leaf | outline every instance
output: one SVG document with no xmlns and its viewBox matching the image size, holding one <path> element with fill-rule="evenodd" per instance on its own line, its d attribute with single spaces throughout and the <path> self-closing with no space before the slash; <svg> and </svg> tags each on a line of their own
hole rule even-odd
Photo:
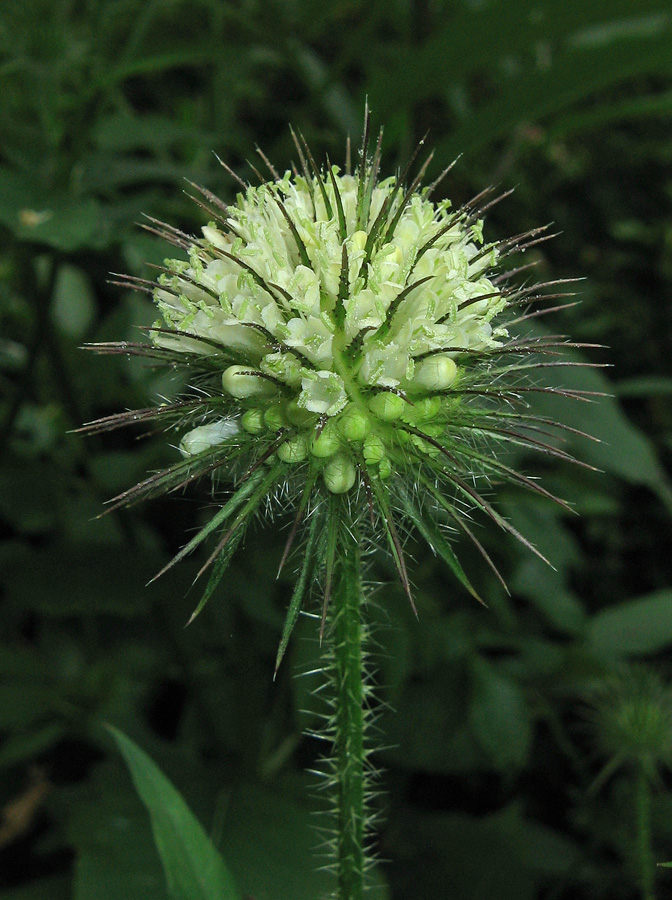
<svg viewBox="0 0 672 900">
<path fill-rule="evenodd" d="M 152 580 L 156 580 L 163 574 L 195 549 L 244 502 L 255 490 L 263 480 L 264 470 L 257 470 L 233 495 L 193 538 L 156 574 Z M 265 484 L 260 496 L 255 496 L 247 505 L 240 515 L 246 515 L 256 507 L 266 492 L 267 488 Z M 254 504 L 250 508 L 250 503 Z"/>
<path fill-rule="evenodd" d="M 241 526 L 234 532 L 230 536 L 228 540 L 215 559 L 206 588 L 201 598 L 189 619 L 187 625 L 191 624 L 200 613 L 215 591 L 227 569 L 235 552 L 244 536 L 244 526 Z"/>
<path fill-rule="evenodd" d="M 69 876 L 59 876 L 38 879 L 23 887 L 0 891 L 0 900 L 47 900 L 71 900 L 72 895 Z"/>
<path fill-rule="evenodd" d="M 83 248 L 102 248 L 108 243 L 109 232 L 100 202 L 92 196 L 79 196 L 62 192 L 56 193 L 41 190 L 29 176 L 8 167 L 0 167 L 0 223 L 8 228 L 20 239 L 48 245 L 56 249 L 68 252 Z"/>
<path fill-rule="evenodd" d="M 159 157 L 166 149 L 185 144 L 205 147 L 216 144 L 215 136 L 206 132 L 197 130 L 193 125 L 184 124 L 175 118 L 157 113 L 139 114 L 125 110 L 123 113 L 116 112 L 100 118 L 94 125 L 92 131 L 93 138 L 101 151 L 117 155 L 137 150 L 150 150 Z M 112 160 L 110 155 L 108 162 Z"/>
<path fill-rule="evenodd" d="M 489 814 L 472 815 L 461 813 L 408 813 L 404 824 L 415 848 L 416 873 L 408 896 L 416 898 L 440 897 L 452 900 L 482 900 L 489 897 L 498 900 L 535 900 L 546 893 L 545 888 L 573 882 L 571 876 L 581 857 L 580 847 L 562 834 L 523 816 L 521 803 L 512 803 Z M 426 865 L 419 864 L 420 859 L 428 861 Z"/>
<path fill-rule="evenodd" d="M 575 133 L 594 131 L 614 122 L 667 115 L 672 111 L 672 90 L 650 96 L 638 96 L 611 103 L 601 103 L 589 110 L 577 111 L 558 117 L 548 129 L 548 140 L 553 141 L 560 137 L 566 138 Z"/>
<path fill-rule="evenodd" d="M 62 333 L 75 340 L 81 340 L 91 325 L 97 313 L 95 293 L 89 278 L 82 268 L 64 264 L 59 267 L 54 288 L 51 310 L 53 318 Z"/>
<path fill-rule="evenodd" d="M 612 385 L 602 372 L 595 369 L 566 368 L 561 370 L 546 369 L 539 376 L 539 384 L 571 390 L 583 390 L 600 394 L 592 402 L 570 401 L 544 393 L 537 394 L 534 401 L 533 413 L 545 415 L 599 440 L 591 441 L 572 436 L 568 438 L 564 448 L 574 456 L 600 469 L 621 477 L 634 484 L 647 485 L 672 511 L 672 489 L 652 443 L 627 417 L 616 399 L 611 395 Z M 582 358 L 569 350 L 562 355 L 567 360 L 578 361 Z M 542 334 L 538 329 L 531 333 Z"/>
<path fill-rule="evenodd" d="M 245 786 L 244 790 L 235 790 L 230 798 L 227 813 L 228 826 L 222 841 L 224 851 L 244 895 L 259 900 L 313 900 L 334 895 L 336 877 L 319 864 L 315 849 L 320 841 L 318 830 L 320 822 L 313 809 L 265 788 Z M 386 900 L 389 896 L 380 872 L 374 871 L 367 876 L 367 900 Z"/>
<path fill-rule="evenodd" d="M 38 757 L 42 757 L 63 739 L 69 736 L 68 728 L 60 722 L 50 722 L 30 731 L 18 731 L 9 735 L 4 739 L 0 748 L 0 768 L 6 768 L 32 762 Z"/>
<path fill-rule="evenodd" d="M 277 673 L 302 605 L 306 593 L 312 579 L 316 563 L 316 548 L 321 535 L 324 517 L 322 513 L 322 506 L 318 506 L 313 512 L 308 531 L 308 537 L 303 553 L 303 563 L 290 600 L 283 628 L 281 639 L 276 658 L 275 671 Z"/>
<path fill-rule="evenodd" d="M 473 689 L 469 712 L 469 722 L 478 742 L 499 769 L 522 768 L 527 761 L 532 741 L 532 728 L 526 703 L 522 693 L 516 684 L 482 659 L 476 659 L 473 666 Z"/>
<path fill-rule="evenodd" d="M 538 15 L 515 16 L 506 0 L 492 0 L 486 4 L 464 4 L 431 32 L 431 37 L 421 45 L 398 49 L 393 60 L 370 70 L 368 93 L 372 106 L 383 120 L 392 120 L 395 111 L 427 99 L 447 100 L 460 118 L 437 149 L 439 158 L 452 160 L 458 153 L 483 147 L 502 136 L 510 136 L 520 126 L 569 109 L 596 92 L 643 73 L 661 75 L 670 69 L 670 17 L 668 8 L 654 0 L 618 0 L 606 5 L 601 2 L 568 2 L 545 5 Z M 488 88 L 485 102 L 472 101 L 472 84 L 485 78 Z"/>
<path fill-rule="evenodd" d="M 160 564 L 161 556 L 145 547 L 132 548 L 103 544 L 66 542 L 60 540 L 32 552 L 17 553 L 15 558 L 9 560 L 3 571 L 1 580 L 8 599 L 20 609 L 32 610 L 44 616 L 60 618 L 75 615 L 106 614 L 123 617 L 133 617 L 145 614 L 149 605 L 157 596 L 156 589 L 148 590 L 144 586 Z"/>
<path fill-rule="evenodd" d="M 672 589 L 664 589 L 646 596 L 604 610 L 593 617 L 588 628 L 588 638 L 592 646 L 597 652 L 615 656 L 643 655 L 657 652 L 666 648 L 672 643 Z"/>
<path fill-rule="evenodd" d="M 151 817 L 153 833 L 163 866 L 171 896 L 175 900 L 237 900 L 240 896 L 221 856 L 181 796 L 148 756 L 118 729 L 107 726 L 129 768 L 136 788 Z"/>
<path fill-rule="evenodd" d="M 167 900 L 167 890 L 161 863 L 148 826 L 146 811 L 136 793 L 120 758 L 115 756 L 94 768 L 87 780 L 76 785 L 67 793 L 68 816 L 64 823 L 69 845 L 75 850 L 76 858 L 74 867 L 71 900 L 130 900 L 137 898 L 144 900 Z"/>
<path fill-rule="evenodd" d="M 585 624 L 586 616 L 578 596 L 574 594 L 567 584 L 563 573 L 554 571 L 536 558 L 521 559 L 514 575 L 510 580 L 511 588 L 515 594 L 526 598 L 536 607 L 557 630 L 568 635 L 580 635 Z M 554 563 L 556 558 L 551 553 Z"/>
<path fill-rule="evenodd" d="M 460 582 L 475 599 L 482 603 L 483 601 L 471 584 L 458 558 L 449 543 L 441 532 L 437 524 L 428 517 L 424 515 L 422 511 L 410 496 L 406 495 L 402 499 L 405 511 L 420 533 L 430 546 L 433 552 L 441 558 L 449 567 Z"/>
<path fill-rule="evenodd" d="M 413 597 L 407 572 L 403 550 L 397 531 L 393 516 L 386 498 L 386 489 L 381 484 L 377 477 L 371 480 L 371 488 L 380 512 L 384 529 L 388 539 L 388 543 L 399 578 L 414 613 L 417 618 L 417 611 Z"/>
</svg>

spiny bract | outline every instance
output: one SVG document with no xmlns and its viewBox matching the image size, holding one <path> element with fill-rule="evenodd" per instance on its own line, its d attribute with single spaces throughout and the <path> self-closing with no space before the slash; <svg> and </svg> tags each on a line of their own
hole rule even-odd
<svg viewBox="0 0 672 900">
<path fill-rule="evenodd" d="M 119 283 L 152 294 L 164 318 L 150 331 L 151 343 L 93 345 L 99 352 L 136 353 L 169 365 L 189 367 L 194 393 L 176 402 L 100 420 L 87 427 L 94 431 L 156 417 L 180 432 L 181 461 L 116 498 L 117 505 L 180 487 L 206 473 L 221 473 L 236 483 L 232 495 L 204 529 L 175 558 L 180 559 L 218 528 L 221 537 L 208 562 L 216 562 L 206 598 L 221 575 L 253 514 L 272 496 L 285 489 L 285 505 L 296 509 L 290 545 L 301 521 L 318 513 L 330 496 L 347 495 L 349 516 L 368 511 L 389 546 L 409 598 L 410 590 L 395 518 L 400 514 L 420 531 L 468 589 L 473 591 L 444 535 L 445 528 L 461 528 L 490 562 L 465 521 L 469 508 L 479 508 L 526 543 L 477 491 L 477 478 L 510 480 L 548 497 L 545 490 L 498 459 L 503 444 L 510 443 L 569 459 L 566 453 L 538 435 L 556 424 L 530 414 L 524 401 L 527 391 L 540 390 L 575 396 L 579 393 L 532 386 L 525 379 L 538 354 L 557 354 L 565 339 L 510 336 L 501 314 L 545 298 L 568 296 L 539 290 L 562 281 L 520 288 L 510 285 L 511 272 L 494 272 L 497 261 L 548 238 L 545 227 L 495 244 L 484 243 L 482 213 L 506 194 L 484 203 L 488 190 L 460 209 L 430 199 L 439 181 L 420 186 L 429 159 L 409 185 L 405 184 L 413 159 L 401 174 L 379 181 L 381 139 L 369 158 L 368 119 L 356 174 L 330 164 L 319 170 L 305 141 L 294 136 L 302 171 L 279 174 L 261 153 L 272 178 L 256 187 L 243 183 L 235 205 L 226 205 L 207 189 L 197 188 L 211 220 L 198 238 L 152 220 L 151 229 L 182 249 L 188 258 L 167 260 L 157 284 L 130 276 Z M 330 552 L 328 528 L 312 548 L 326 568 L 325 591 L 328 599 Z M 517 325 L 535 314 L 522 309 L 507 319 Z"/>
</svg>

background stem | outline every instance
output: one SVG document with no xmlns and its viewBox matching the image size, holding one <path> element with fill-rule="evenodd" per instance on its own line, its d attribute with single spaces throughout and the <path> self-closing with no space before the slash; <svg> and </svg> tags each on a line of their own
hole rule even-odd
<svg viewBox="0 0 672 900">
<path fill-rule="evenodd" d="M 636 787 L 636 818 L 638 855 L 639 861 L 641 894 L 642 900 L 655 900 L 653 891 L 655 866 L 651 845 L 651 806 L 650 789 L 647 774 L 644 765 L 639 764 Z"/>
</svg>

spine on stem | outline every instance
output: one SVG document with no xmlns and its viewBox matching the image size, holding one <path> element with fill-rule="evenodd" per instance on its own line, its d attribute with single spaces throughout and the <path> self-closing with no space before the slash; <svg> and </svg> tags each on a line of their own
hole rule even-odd
<svg viewBox="0 0 672 900">
<path fill-rule="evenodd" d="M 331 499 L 329 528 L 337 528 L 331 577 L 327 582 L 329 661 L 327 672 L 330 678 L 332 713 L 330 717 L 332 754 L 329 760 L 329 782 L 334 792 L 335 808 L 335 832 L 332 845 L 333 861 L 337 875 L 337 900 L 361 900 L 365 889 L 365 875 L 367 868 L 367 841 L 371 820 L 369 806 L 372 774 L 365 742 L 370 714 L 369 703 L 371 687 L 368 681 L 365 646 L 368 630 L 363 618 L 364 602 L 362 579 L 362 557 L 358 529 L 346 518 L 344 498 L 335 497 Z"/>
</svg>

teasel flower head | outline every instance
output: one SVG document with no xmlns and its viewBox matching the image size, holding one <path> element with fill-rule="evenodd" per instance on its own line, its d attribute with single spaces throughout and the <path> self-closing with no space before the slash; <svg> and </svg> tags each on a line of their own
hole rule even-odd
<svg viewBox="0 0 672 900">
<path fill-rule="evenodd" d="M 600 684 L 588 693 L 584 714 L 593 742 L 594 755 L 607 761 L 591 786 L 593 793 L 621 768 L 642 769 L 651 781 L 657 781 L 663 771 L 672 769 L 672 691 L 658 672 L 641 664 L 621 665 L 608 674 Z"/>
<path fill-rule="evenodd" d="M 344 515 L 371 521 L 370 533 L 389 549 L 406 592 L 413 604 L 400 533 L 414 525 L 471 593 L 475 593 L 445 535 L 461 529 L 493 565 L 467 522 L 471 511 L 478 508 L 534 550 L 482 494 L 480 486 L 506 479 L 548 498 L 549 492 L 499 458 L 508 443 L 566 459 L 569 455 L 540 435 L 555 424 L 528 412 L 527 391 L 539 390 L 527 378 L 537 365 L 562 365 L 556 356 L 566 340 L 517 336 L 535 302 L 569 295 L 548 292 L 565 281 L 516 288 L 518 270 L 502 270 L 501 261 L 550 237 L 545 227 L 495 243 L 484 242 L 482 213 L 502 198 L 488 189 L 460 208 L 432 198 L 440 180 L 421 186 L 430 159 L 411 177 L 418 150 L 401 173 L 380 179 L 382 135 L 371 148 L 367 113 L 358 165 L 352 173 L 348 156 L 344 171 L 329 162 L 319 168 L 304 138 L 293 134 L 300 166 L 281 175 L 261 153 L 270 178 L 255 186 L 236 178 L 241 189 L 233 205 L 194 185 L 210 220 L 197 237 L 151 219 L 149 228 L 182 250 L 182 258 L 167 260 L 156 283 L 130 276 L 117 283 L 151 294 L 163 318 L 151 329 L 149 343 L 92 344 L 98 352 L 139 354 L 160 364 L 188 368 L 193 393 L 157 407 L 108 417 L 86 427 L 95 431 L 154 418 L 179 434 L 180 461 L 114 499 L 111 508 L 179 488 L 207 474 L 229 488 L 212 520 L 174 557 L 173 564 L 216 533 L 216 545 L 206 564 L 213 569 L 200 607 L 210 596 L 254 514 L 270 505 L 294 515 L 283 564 L 297 535 L 304 534 L 303 560 L 282 639 L 281 656 L 304 597 L 315 579 L 322 580 L 324 625 L 337 540 L 322 516 L 336 497 Z"/>
</svg>

